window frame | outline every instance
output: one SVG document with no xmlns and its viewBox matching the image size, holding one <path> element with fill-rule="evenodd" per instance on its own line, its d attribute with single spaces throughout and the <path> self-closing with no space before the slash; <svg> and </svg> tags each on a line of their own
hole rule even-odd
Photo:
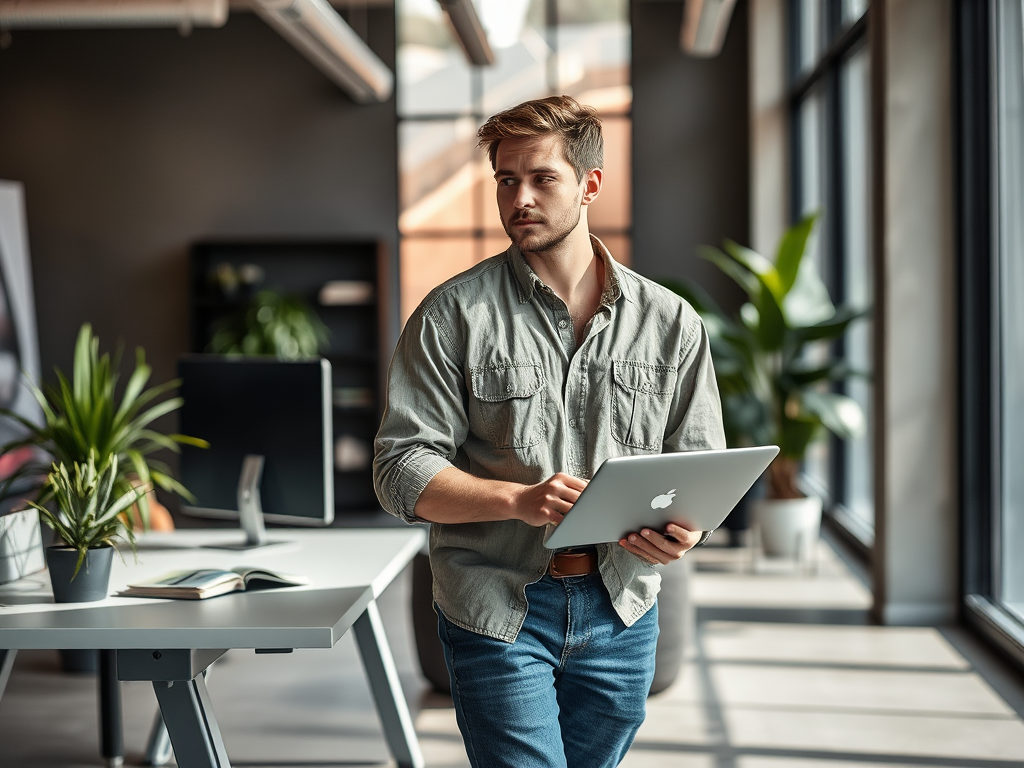
<svg viewBox="0 0 1024 768">
<path fill-rule="evenodd" d="M 399 255 L 406 240 L 428 241 L 465 239 L 470 242 L 478 260 L 495 254 L 485 252 L 488 240 L 505 237 L 500 222 L 493 213 L 489 216 L 481 209 L 480 200 L 474 198 L 473 226 L 438 229 L 422 229 L 409 233 L 399 227 L 398 234 Z M 400 109 L 396 112 L 397 134 L 402 137 L 402 124 L 472 120 L 479 126 L 490 116 L 483 108 L 485 98 L 484 87 L 484 75 L 486 67 L 469 65 L 472 104 L 468 111 L 455 113 L 447 112 L 403 114 Z M 559 0 L 544 0 L 544 35 L 552 51 L 545 63 L 545 84 L 548 94 L 557 94 L 563 91 L 558 85 L 559 37 Z M 633 230 L 632 216 L 626 227 L 595 226 L 592 222 L 589 231 L 600 239 L 623 237 L 631 241 Z M 628 120 L 632 131 L 632 105 L 626 110 L 601 110 L 603 120 Z M 398 181 L 401 213 L 402 154 L 399 146 Z M 632 85 L 632 70 L 630 66 L 629 81 Z M 400 13 L 400 6 L 396 6 L 396 13 Z M 400 273 L 398 278 L 400 287 L 402 278 Z M 396 17 L 397 23 L 402 21 Z"/>
<path fill-rule="evenodd" d="M 790 219 L 793 224 L 801 217 L 803 197 L 803 129 L 800 107 L 819 89 L 822 97 L 823 150 L 821 156 L 824 165 L 823 206 L 825 210 L 823 250 L 827 260 L 822 265 L 822 276 L 834 300 L 843 301 L 847 292 L 845 267 L 848 260 L 846 230 L 846 169 L 843 155 L 848 121 L 844 112 L 845 98 L 842 74 L 843 65 L 870 44 L 869 25 L 870 11 L 865 11 L 856 21 L 844 26 L 842 0 L 822 0 L 822 28 L 815 33 L 827 40 L 809 69 L 801 70 L 803 34 L 802 0 L 789 0 L 787 9 L 788 101 L 789 127 Z M 826 516 L 848 544 L 865 560 L 869 559 L 874 541 L 874 528 L 870 529 L 844 506 L 842 500 L 847 498 L 846 442 L 832 435 L 829 443 L 827 488 L 805 476 L 805 482 L 824 499 Z M 845 343 L 841 338 L 833 346 L 833 353 L 840 357 L 845 355 Z M 877 401 L 878 389 L 872 386 L 872 402 Z M 845 392 L 841 381 L 836 386 L 836 391 Z M 878 149 L 872 144 L 872 154 Z"/>
<path fill-rule="evenodd" d="M 992 0 L 958 0 L 954 7 L 955 51 L 954 58 L 957 233 L 958 302 L 960 467 L 961 619 L 1007 655 L 1019 668 L 1024 669 L 1024 624 L 999 603 L 1002 550 L 1001 447 L 1000 367 L 999 212 L 998 180 L 994 169 L 999 160 L 997 105 L 998 87 L 997 47 L 995 40 L 998 11 Z"/>
</svg>

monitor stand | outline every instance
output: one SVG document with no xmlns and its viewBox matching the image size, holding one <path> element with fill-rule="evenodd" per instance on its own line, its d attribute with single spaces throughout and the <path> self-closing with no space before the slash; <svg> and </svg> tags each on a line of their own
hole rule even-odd
<svg viewBox="0 0 1024 768">
<path fill-rule="evenodd" d="M 266 539 L 265 529 L 259 489 L 264 462 L 264 455 L 247 455 L 244 460 L 238 485 L 237 501 L 241 527 L 245 535 L 245 541 L 234 544 L 228 543 L 224 544 L 208 545 L 214 548 L 241 551 L 278 544 L 285 543 L 279 540 L 271 541 Z"/>
</svg>

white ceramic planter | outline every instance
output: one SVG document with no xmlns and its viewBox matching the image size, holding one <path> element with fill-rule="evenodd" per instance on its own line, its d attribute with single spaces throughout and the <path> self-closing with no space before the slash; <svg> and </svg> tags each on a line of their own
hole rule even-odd
<svg viewBox="0 0 1024 768">
<path fill-rule="evenodd" d="M 777 500 L 773 499 L 755 499 L 752 505 L 753 522 L 760 534 L 762 548 L 766 556 L 789 557 L 793 558 L 804 557 L 810 559 L 819 536 L 822 508 L 822 501 L 820 497 L 811 496 L 806 498 Z"/>
</svg>

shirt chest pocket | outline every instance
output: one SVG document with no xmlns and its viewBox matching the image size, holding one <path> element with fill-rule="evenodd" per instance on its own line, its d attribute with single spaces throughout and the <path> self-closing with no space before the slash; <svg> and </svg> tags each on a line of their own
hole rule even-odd
<svg viewBox="0 0 1024 768">
<path fill-rule="evenodd" d="M 611 432 L 614 439 L 627 446 L 649 450 L 661 450 L 675 387 L 677 373 L 674 368 L 627 360 L 613 360 L 613 367 Z"/>
<path fill-rule="evenodd" d="M 471 368 L 471 389 L 482 428 L 487 438 L 499 449 L 529 448 L 540 443 L 547 434 L 544 404 L 544 375 L 541 365 L 533 363 L 500 363 Z"/>
</svg>

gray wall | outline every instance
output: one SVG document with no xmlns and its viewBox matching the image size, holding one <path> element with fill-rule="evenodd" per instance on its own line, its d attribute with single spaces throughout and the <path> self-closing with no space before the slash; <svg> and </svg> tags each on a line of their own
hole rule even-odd
<svg viewBox="0 0 1024 768">
<path fill-rule="evenodd" d="M 719 244 L 727 237 L 747 245 L 749 238 L 749 173 L 747 12 L 745 0 L 740 0 L 735 10 L 723 51 L 713 59 L 698 59 L 684 55 L 679 46 L 683 2 L 634 2 L 632 8 L 633 38 L 633 266 L 648 277 L 691 277 L 726 304 L 738 301 L 738 290 L 711 265 L 695 256 L 696 245 Z"/>
<path fill-rule="evenodd" d="M 222 29 L 197 29 L 186 39 L 173 30 L 78 30 L 14 32 L 12 47 L 0 52 L 0 178 L 24 182 L 44 378 L 57 365 L 69 371 L 76 332 L 81 322 L 91 321 L 106 349 L 122 338 L 128 349 L 143 345 L 154 368 L 154 382 L 174 378 L 176 357 L 187 348 L 187 254 L 191 242 L 209 238 L 372 238 L 385 240 L 393 258 L 397 248 L 396 125 L 394 101 L 359 107 L 252 13 L 234 13 Z M 394 68 L 394 10 L 370 9 L 368 23 L 370 46 Z"/>
</svg>

